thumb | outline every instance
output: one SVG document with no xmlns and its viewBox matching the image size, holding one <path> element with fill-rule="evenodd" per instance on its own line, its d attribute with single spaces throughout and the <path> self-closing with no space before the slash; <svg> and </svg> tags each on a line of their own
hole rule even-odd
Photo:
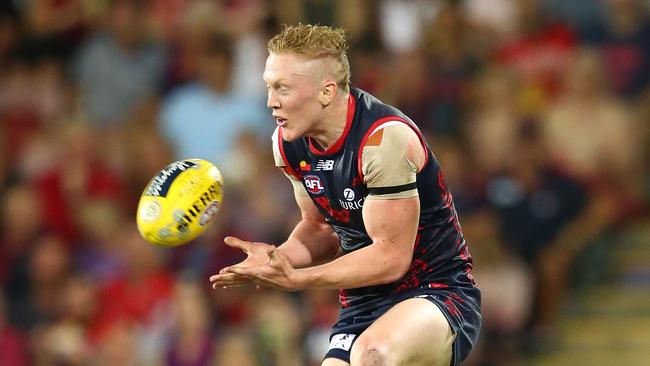
<svg viewBox="0 0 650 366">
<path fill-rule="evenodd" d="M 243 251 L 247 254 L 250 252 L 250 248 L 252 244 L 251 242 L 242 240 L 236 237 L 230 236 L 224 238 L 224 243 L 229 246 L 235 248 L 241 249 Z"/>
<path fill-rule="evenodd" d="M 268 252 L 269 257 L 270 259 L 269 261 L 272 266 L 275 266 L 282 269 L 286 271 L 287 270 L 291 268 L 291 266 L 287 258 L 282 254 L 277 251 L 276 248 L 271 248 Z"/>
</svg>

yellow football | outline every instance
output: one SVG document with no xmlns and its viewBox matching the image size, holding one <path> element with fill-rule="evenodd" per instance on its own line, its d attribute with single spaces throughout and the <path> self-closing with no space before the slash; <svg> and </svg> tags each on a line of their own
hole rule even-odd
<svg viewBox="0 0 650 366">
<path fill-rule="evenodd" d="M 194 239 L 205 231 L 219 209 L 221 205 L 223 193 L 223 179 L 221 173 L 215 165 L 208 161 L 200 159 L 188 159 L 174 162 L 163 169 L 154 176 L 145 188 L 140 198 L 137 211 L 137 226 L 140 233 L 145 240 L 153 244 L 165 246 L 177 246 L 188 242 Z"/>
</svg>

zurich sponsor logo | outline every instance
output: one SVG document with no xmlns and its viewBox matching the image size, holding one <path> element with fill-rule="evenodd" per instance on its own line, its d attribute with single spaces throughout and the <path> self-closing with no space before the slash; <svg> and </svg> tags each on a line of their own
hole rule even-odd
<svg viewBox="0 0 650 366">
<path fill-rule="evenodd" d="M 363 197 L 357 199 L 354 191 L 350 188 L 346 188 L 343 192 L 343 196 L 345 201 L 339 198 L 338 200 L 341 207 L 348 210 L 357 210 L 362 209 L 365 198 Z"/>
<path fill-rule="evenodd" d="M 303 177 L 306 188 L 309 192 L 313 194 L 319 194 L 323 192 L 324 188 L 319 177 L 312 175 L 307 175 Z"/>
</svg>

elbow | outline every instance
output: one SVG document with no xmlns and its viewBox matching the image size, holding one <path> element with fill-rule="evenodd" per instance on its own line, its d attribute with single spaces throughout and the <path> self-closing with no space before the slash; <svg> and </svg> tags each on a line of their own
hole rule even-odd
<svg viewBox="0 0 650 366">
<path fill-rule="evenodd" d="M 411 260 L 410 255 L 408 258 L 394 262 L 393 265 L 384 267 L 388 269 L 386 270 L 383 283 L 387 284 L 396 282 L 402 279 L 407 273 L 410 266 Z"/>
</svg>

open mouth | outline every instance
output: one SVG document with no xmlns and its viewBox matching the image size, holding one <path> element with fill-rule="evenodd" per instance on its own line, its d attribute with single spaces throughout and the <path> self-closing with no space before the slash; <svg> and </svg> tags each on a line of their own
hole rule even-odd
<svg viewBox="0 0 650 366">
<path fill-rule="evenodd" d="M 276 124 L 281 127 L 283 127 L 287 124 L 287 120 L 283 118 L 276 117 Z"/>
</svg>

